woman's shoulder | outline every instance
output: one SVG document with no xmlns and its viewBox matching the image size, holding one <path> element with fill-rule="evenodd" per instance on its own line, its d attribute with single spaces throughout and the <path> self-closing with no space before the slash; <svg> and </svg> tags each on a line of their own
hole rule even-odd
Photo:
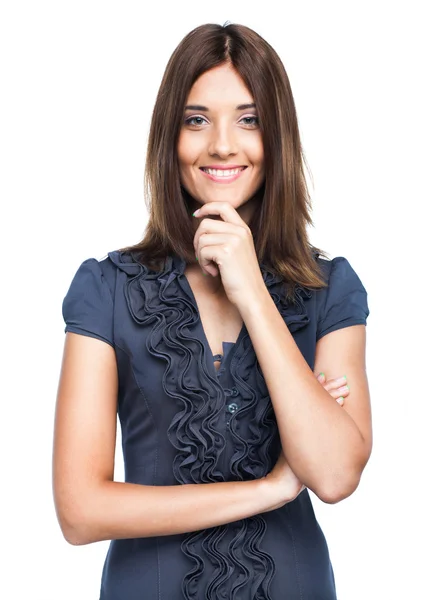
<svg viewBox="0 0 439 600">
<path fill-rule="evenodd" d="M 317 259 L 321 273 L 328 287 L 333 288 L 341 289 L 341 290 L 352 287 L 364 288 L 363 284 L 357 272 L 354 268 L 349 260 L 344 256 L 336 256 L 330 260 L 319 256 Z"/>
<path fill-rule="evenodd" d="M 144 269 L 135 252 L 126 251 L 117 249 L 110 251 L 102 257 L 93 259 L 88 259 L 88 261 L 95 261 L 99 266 L 100 270 L 107 281 L 110 287 L 114 288 L 117 276 L 121 272 L 131 277 L 137 275 Z"/>
<path fill-rule="evenodd" d="M 329 260 L 318 258 L 322 275 L 327 286 L 317 290 L 317 304 L 318 326 L 317 339 L 334 330 L 354 324 L 365 324 L 369 314 L 368 293 L 357 271 L 345 256 L 337 256 Z"/>
<path fill-rule="evenodd" d="M 86 292 L 89 296 L 95 289 L 100 295 L 103 288 L 111 290 L 111 296 L 113 296 L 116 288 L 116 281 L 119 271 L 123 271 L 129 275 L 136 275 L 139 271 L 141 267 L 136 261 L 134 255 L 118 250 L 113 250 L 102 256 L 98 257 L 89 257 L 82 261 L 78 267 L 71 283 L 68 296 L 70 298 L 78 296 L 83 296 Z"/>
</svg>

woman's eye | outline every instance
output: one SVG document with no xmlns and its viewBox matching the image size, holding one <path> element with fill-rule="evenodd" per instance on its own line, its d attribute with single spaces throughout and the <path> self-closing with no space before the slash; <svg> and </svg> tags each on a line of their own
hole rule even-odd
<svg viewBox="0 0 439 600">
<path fill-rule="evenodd" d="M 203 125 L 203 122 L 207 120 L 200 116 L 192 116 L 185 119 L 185 124 L 191 126 L 199 126 Z M 258 117 L 254 116 L 247 117 L 241 118 L 241 122 L 244 122 L 244 125 L 251 127 L 258 125 L 259 121 Z"/>
<path fill-rule="evenodd" d="M 188 125 L 200 125 L 203 124 L 199 122 L 199 121 L 205 121 L 205 119 L 199 116 L 193 116 L 195 117 L 190 117 L 184 121 Z M 198 122 L 197 122 L 193 122 L 197 120 L 198 120 Z"/>
<path fill-rule="evenodd" d="M 246 125 L 253 126 L 251 125 L 256 125 L 260 122 L 259 121 L 258 117 L 254 116 L 245 117 L 241 120 L 244 121 L 248 121 L 244 124 Z M 254 122 L 248 122 L 249 120 Z"/>
</svg>

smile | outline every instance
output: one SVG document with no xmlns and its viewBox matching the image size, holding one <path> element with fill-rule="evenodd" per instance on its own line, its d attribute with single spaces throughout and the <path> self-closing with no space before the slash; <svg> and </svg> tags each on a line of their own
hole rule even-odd
<svg viewBox="0 0 439 600">
<path fill-rule="evenodd" d="M 244 166 L 239 168 L 229 169 L 213 169 L 201 167 L 200 169 L 207 177 L 213 181 L 220 183 L 229 183 L 236 180 L 240 177 L 242 172 L 248 167 Z"/>
</svg>

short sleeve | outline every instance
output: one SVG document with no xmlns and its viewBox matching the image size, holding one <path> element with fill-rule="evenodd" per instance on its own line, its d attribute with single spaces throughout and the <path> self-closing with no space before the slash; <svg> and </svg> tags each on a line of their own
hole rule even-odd
<svg viewBox="0 0 439 600">
<path fill-rule="evenodd" d="M 66 326 L 64 331 L 76 333 L 96 338 L 106 342 L 114 347 L 113 334 L 113 300 L 109 286 L 104 276 L 99 262 L 94 257 L 86 260 L 81 264 L 74 277 L 62 304 L 62 313 Z"/>
<path fill-rule="evenodd" d="M 366 323 L 369 312 L 367 297 L 367 293 L 359 277 L 345 257 L 335 257 L 331 262 L 327 288 L 324 288 L 324 294 L 317 325 L 317 340 L 330 332 L 353 325 Z"/>
</svg>

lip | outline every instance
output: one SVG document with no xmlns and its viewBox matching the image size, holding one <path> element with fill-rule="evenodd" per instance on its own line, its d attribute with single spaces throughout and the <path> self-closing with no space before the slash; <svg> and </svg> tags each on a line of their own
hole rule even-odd
<svg viewBox="0 0 439 600">
<path fill-rule="evenodd" d="M 246 170 L 246 166 L 240 165 L 233 166 L 233 165 L 223 166 L 211 166 L 200 168 L 200 171 L 208 178 L 212 181 L 223 184 L 230 183 L 238 179 Z M 202 168 L 207 168 L 219 170 L 226 170 L 240 168 L 241 170 L 236 174 L 231 176 L 225 177 L 217 177 L 207 173 Z"/>
<path fill-rule="evenodd" d="M 228 165 L 221 164 L 223 165 L 210 165 L 199 167 L 202 169 L 206 168 L 218 170 L 226 170 L 240 168 L 244 168 L 248 165 L 226 164 Z"/>
</svg>

